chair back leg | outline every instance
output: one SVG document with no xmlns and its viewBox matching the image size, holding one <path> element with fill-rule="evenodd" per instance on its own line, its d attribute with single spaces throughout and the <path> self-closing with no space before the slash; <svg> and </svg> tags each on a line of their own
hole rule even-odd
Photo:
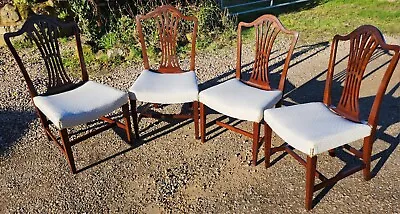
<svg viewBox="0 0 400 214">
<path fill-rule="evenodd" d="M 317 156 L 312 156 L 314 157 L 307 156 L 306 169 L 306 192 L 305 203 L 305 207 L 307 210 L 311 210 L 312 209 L 312 205 L 314 188 L 315 178 L 316 172 L 316 168 Z"/>
<path fill-rule="evenodd" d="M 270 167 L 270 162 L 271 150 L 271 146 L 272 130 L 270 126 L 266 123 L 264 123 L 265 130 L 264 137 L 264 144 L 265 162 L 265 167 L 268 168 Z"/>
<path fill-rule="evenodd" d="M 329 149 L 328 152 L 331 157 L 336 157 L 335 149 Z"/>
<path fill-rule="evenodd" d="M 364 179 L 367 181 L 371 179 L 371 175 L 370 171 L 371 165 L 371 156 L 372 150 L 373 138 L 370 134 L 370 136 L 364 138 L 363 148 L 362 149 L 363 153 L 363 157 L 362 158 L 365 165 L 363 172 Z"/>
<path fill-rule="evenodd" d="M 76 172 L 76 167 L 75 165 L 72 151 L 67 129 L 60 129 L 59 132 L 64 149 L 64 155 L 65 155 L 71 171 L 74 175 Z"/>
<path fill-rule="evenodd" d="M 131 114 L 133 122 L 135 134 L 135 138 L 138 139 L 140 138 L 139 131 L 138 123 L 137 108 L 136 100 L 130 100 L 131 110 Z"/>
<path fill-rule="evenodd" d="M 132 143 L 131 134 L 131 127 L 129 111 L 129 105 L 127 104 L 125 104 L 122 106 L 122 110 L 125 124 L 125 130 L 127 137 L 128 142 L 131 143 Z"/>
<path fill-rule="evenodd" d="M 262 124 L 255 122 L 253 122 L 253 137 L 252 154 L 252 165 L 256 167 L 258 154 L 259 147 L 259 143 L 260 129 L 260 125 Z"/>
<path fill-rule="evenodd" d="M 49 130 L 49 123 L 46 117 L 39 109 L 35 107 L 36 111 L 41 122 L 42 126 L 44 130 L 44 133 L 47 137 L 50 142 L 52 139 L 48 133 L 47 131 Z"/>
<path fill-rule="evenodd" d="M 200 132 L 201 142 L 204 143 L 205 141 L 205 134 L 206 118 L 205 107 L 203 103 L 200 103 Z"/>
<path fill-rule="evenodd" d="M 199 139 L 199 105 L 198 101 L 194 101 L 193 104 L 193 117 L 194 123 L 195 135 L 195 139 Z"/>
</svg>

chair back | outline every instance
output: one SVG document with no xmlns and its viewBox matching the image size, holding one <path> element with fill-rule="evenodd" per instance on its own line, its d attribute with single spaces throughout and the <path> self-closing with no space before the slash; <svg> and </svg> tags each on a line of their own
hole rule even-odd
<svg viewBox="0 0 400 214">
<path fill-rule="evenodd" d="M 8 33 L 4 35 L 5 42 L 13 55 L 24 77 L 29 89 L 31 97 L 39 95 L 37 89 L 38 85 L 34 85 L 31 78 L 18 53 L 12 43 L 10 39 L 14 37 L 25 36 L 29 39 L 34 42 L 38 49 L 44 62 L 47 73 L 48 80 L 45 87 L 46 88 L 44 94 L 48 95 L 57 93 L 75 88 L 78 84 L 68 74 L 63 66 L 58 39 L 61 36 L 73 34 L 75 35 L 76 42 L 82 74 L 82 80 L 87 82 L 88 76 L 83 57 L 79 31 L 78 27 L 75 22 L 68 23 L 64 23 L 53 17 L 35 15 L 28 18 L 20 30 L 16 32 Z"/>
<path fill-rule="evenodd" d="M 269 79 L 269 70 L 268 65 L 271 53 L 275 40 L 279 33 L 291 34 L 292 38 L 280 79 L 278 87 L 279 90 L 284 91 L 285 82 L 290 61 L 296 44 L 298 39 L 298 32 L 287 30 L 275 16 L 267 14 L 260 17 L 250 23 L 240 22 L 238 26 L 237 58 L 236 69 L 236 78 L 241 80 L 248 84 L 261 89 L 272 90 Z M 253 69 L 250 75 L 250 79 L 247 81 L 242 80 L 241 70 L 242 40 L 242 27 L 255 27 L 255 56 Z"/>
<path fill-rule="evenodd" d="M 198 21 L 196 17 L 192 16 L 185 16 L 177 9 L 172 6 L 168 5 L 164 5 L 159 7 L 145 15 L 137 15 L 136 20 L 139 38 L 141 45 L 144 64 L 145 69 L 150 69 L 149 61 L 145 42 L 142 24 L 142 20 L 152 19 L 156 23 L 159 37 L 159 42 L 161 53 L 160 68 L 159 66 L 158 72 L 165 73 L 178 73 L 183 72 L 179 64 L 179 60 L 177 54 L 177 42 L 179 30 L 179 25 L 182 19 L 184 20 L 193 22 L 194 24 L 191 34 L 191 39 L 190 70 L 194 72 L 195 66 L 195 56 L 196 38 L 198 26 Z"/>
<path fill-rule="evenodd" d="M 348 119 L 356 122 L 360 122 L 359 95 L 362 80 L 367 66 L 374 52 L 378 47 L 386 52 L 392 51 L 393 55 L 391 57 L 390 62 L 385 72 L 377 92 L 369 114 L 368 123 L 375 130 L 377 123 L 378 114 L 383 97 L 391 77 L 398 62 L 399 58 L 400 46 L 396 45 L 387 45 L 381 32 L 376 27 L 369 25 L 365 25 L 358 28 L 349 34 L 344 36 L 336 35 L 333 39 L 326 83 L 325 88 L 323 101 L 326 105 L 331 107 L 335 112 Z M 344 85 L 342 90 L 340 99 L 336 107 L 331 105 L 331 98 L 332 84 L 334 72 L 334 68 L 336 63 L 337 47 L 339 41 L 348 41 L 350 45 L 349 57 L 345 72 Z"/>
</svg>

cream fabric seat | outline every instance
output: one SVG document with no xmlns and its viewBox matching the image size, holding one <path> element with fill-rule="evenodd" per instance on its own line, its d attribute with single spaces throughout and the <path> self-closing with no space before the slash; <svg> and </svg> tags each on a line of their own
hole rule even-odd
<svg viewBox="0 0 400 214">
<path fill-rule="evenodd" d="M 264 115 L 264 119 L 274 132 L 290 145 L 304 153 L 310 156 L 313 156 L 329 150 L 352 142 L 370 135 L 371 130 L 371 126 L 361 123 L 357 123 L 346 119 L 334 113 L 322 103 L 318 102 L 310 103 L 265 110 Z"/>
<path fill-rule="evenodd" d="M 238 119 L 255 122 L 260 122 L 263 117 L 263 112 L 265 109 L 273 107 L 282 97 L 282 92 L 277 90 L 266 91 L 248 85 L 235 78 L 222 83 L 202 91 L 199 94 L 199 101 L 214 110 L 225 115 Z"/>
<path fill-rule="evenodd" d="M 173 73 L 167 74 L 163 73 L 159 73 L 147 70 L 144 70 L 130 88 L 129 91 L 129 95 L 131 100 L 135 100 L 152 103 L 173 104 L 192 102 L 198 100 L 198 90 L 197 79 L 194 71 L 190 71 L 181 73 Z"/>
<path fill-rule="evenodd" d="M 78 125 L 94 120 L 115 110 L 128 102 L 128 95 L 127 93 L 111 87 L 92 81 L 87 81 L 87 82 L 75 89 L 65 92 L 48 96 L 37 96 L 33 98 L 34 104 L 58 128 L 61 129 L 72 127 Z"/>
</svg>

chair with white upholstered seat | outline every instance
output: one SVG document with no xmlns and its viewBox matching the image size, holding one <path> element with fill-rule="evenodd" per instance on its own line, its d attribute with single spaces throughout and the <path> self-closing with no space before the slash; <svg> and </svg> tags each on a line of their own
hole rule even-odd
<svg viewBox="0 0 400 214">
<path fill-rule="evenodd" d="M 313 192 L 333 184 L 346 177 L 362 169 L 365 181 L 370 179 L 371 154 L 377 126 L 378 115 L 381 103 L 390 79 L 399 59 L 400 46 L 386 44 L 380 31 L 372 26 L 362 26 L 346 36 L 336 35 L 333 40 L 323 101 L 273 109 L 269 109 L 264 112 L 265 128 L 265 161 L 266 167 L 270 167 L 270 156 L 279 151 L 285 151 L 295 157 L 302 165 L 306 166 L 306 191 L 305 206 L 308 211 L 312 208 Z M 366 68 L 374 52 L 378 47 L 382 50 L 393 54 L 378 89 L 367 121 L 362 121 L 360 117 L 359 102 L 359 92 Z M 362 161 L 362 164 L 341 172 L 329 179 L 316 170 L 317 155 L 328 151 L 331 156 L 335 156 L 335 149 L 341 147 L 347 150 Z M 350 49 L 344 84 L 339 102 L 336 107 L 331 104 L 331 94 L 334 70 L 336 63 L 336 54 L 339 41 L 345 41 L 349 43 Z M 271 148 L 271 138 L 272 130 L 287 143 L 277 147 Z M 359 151 L 347 144 L 360 139 L 364 139 L 363 148 Z M 307 160 L 303 160 L 300 156 L 293 152 L 293 148 L 307 155 Z M 314 186 L 315 177 L 319 178 L 322 182 Z"/>
<path fill-rule="evenodd" d="M 137 15 L 136 20 L 142 51 L 144 66 L 144 70 L 129 89 L 129 93 L 131 106 L 131 113 L 135 125 L 138 118 L 137 105 L 137 101 L 152 103 L 156 107 L 160 104 L 176 104 L 191 103 L 193 109 L 192 114 L 177 114 L 169 115 L 156 112 L 150 114 L 142 111 L 140 115 L 144 117 L 149 117 L 160 118 L 167 117 L 187 119 L 193 118 L 195 126 L 195 138 L 198 139 L 198 86 L 195 71 L 195 46 L 198 22 L 196 17 L 192 16 L 185 16 L 177 9 L 169 5 L 163 5 L 145 15 Z M 158 70 L 151 70 L 150 68 L 146 45 L 143 32 L 142 21 L 151 20 L 156 23 L 159 35 L 161 54 L 161 61 Z M 178 28 L 182 20 L 188 21 L 194 23 L 191 35 L 190 71 L 183 71 L 180 67 L 177 55 L 177 44 Z M 138 127 L 136 124 L 134 127 L 136 133 L 138 133 Z"/>
<path fill-rule="evenodd" d="M 45 135 L 57 145 L 63 153 L 68 161 L 71 172 L 75 173 L 77 172 L 71 147 L 76 144 L 92 136 L 112 127 L 117 126 L 125 130 L 127 136 L 127 140 L 131 143 L 131 131 L 129 111 L 129 99 L 127 93 L 105 85 L 89 80 L 83 56 L 78 26 L 74 23 L 63 23 L 54 18 L 45 16 L 31 16 L 24 24 L 20 30 L 14 33 L 8 33 L 3 36 L 6 43 L 13 55 L 22 72 L 28 87 L 32 100 L 45 132 Z M 24 35 L 35 43 L 42 56 L 46 70 L 45 72 L 48 78 L 46 84 L 41 83 L 42 81 L 38 78 L 33 79 L 31 73 L 27 71 L 19 55 L 15 49 L 10 39 Z M 81 79 L 74 79 L 72 74 L 64 69 L 61 56 L 58 39 L 60 35 L 70 35 L 71 33 L 75 36 L 82 75 Z M 67 129 L 96 120 L 97 119 L 105 121 L 106 125 L 88 133 L 70 140 Z M 121 107 L 125 124 L 104 116 Z M 61 143 L 50 129 L 51 123 L 58 131 L 61 139 Z"/>
<path fill-rule="evenodd" d="M 236 78 L 229 80 L 217 85 L 204 90 L 199 93 L 200 111 L 200 129 L 202 142 L 205 142 L 205 125 L 206 115 L 204 105 L 222 114 L 236 119 L 253 122 L 253 132 L 251 133 L 219 121 L 216 124 L 249 137 L 253 139 L 252 154 L 252 164 L 256 166 L 258 150 L 260 145 L 259 132 L 264 110 L 270 108 L 280 105 L 284 89 L 287 73 L 294 48 L 298 38 L 298 33 L 293 31 L 286 30 L 275 16 L 271 15 L 264 15 L 250 23 L 240 22 L 238 26 L 237 58 L 236 67 Z M 274 89 L 271 85 L 269 79 L 270 72 L 268 63 L 272 48 L 279 33 L 284 33 L 291 37 L 290 44 L 281 75 L 278 88 Z M 242 27 L 254 27 L 256 36 L 255 43 L 256 54 L 253 68 L 250 79 L 248 81 L 242 78 L 241 63 L 241 58 L 242 46 L 241 35 Z"/>
</svg>

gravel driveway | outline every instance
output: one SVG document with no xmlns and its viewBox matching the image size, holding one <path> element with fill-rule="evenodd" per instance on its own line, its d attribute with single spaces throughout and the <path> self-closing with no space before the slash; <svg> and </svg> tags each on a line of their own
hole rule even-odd
<svg viewBox="0 0 400 214">
<path fill-rule="evenodd" d="M 110 212 L 149 213 L 306 213 L 304 207 L 305 169 L 290 156 L 277 154 L 272 157 L 274 164 L 267 170 L 262 162 L 263 152 L 259 154 L 259 164 L 255 167 L 250 166 L 251 154 L 251 140 L 238 134 L 219 128 L 210 122 L 221 115 L 212 112 L 206 117 L 209 124 L 207 137 L 208 141 L 204 144 L 193 138 L 193 121 L 161 121 L 150 119 L 143 119 L 139 122 L 142 139 L 132 147 L 126 143 L 123 131 L 112 129 L 74 146 L 73 150 L 79 174 L 70 174 L 67 163 L 56 146 L 48 141 L 33 110 L 23 77 L 7 49 L 1 47 L 0 55 L 0 213 L 106 213 Z M 341 181 L 332 187 L 315 193 L 317 203 L 312 213 L 400 213 L 400 155 L 398 147 L 400 127 L 399 78 L 399 65 L 390 83 L 382 106 L 376 141 L 373 148 L 373 180 L 364 182 L 361 171 Z M 284 104 L 288 105 L 313 101 L 321 101 L 329 56 L 329 42 L 310 45 L 297 45 L 292 66 L 289 71 Z M 210 53 L 199 53 L 196 60 L 197 73 L 201 90 L 233 77 L 237 51 L 232 47 Z M 91 79 L 126 90 L 138 76 L 142 65 L 136 64 L 111 69 L 102 75 L 89 73 Z M 387 60 L 387 53 L 378 52 L 373 58 L 361 92 L 361 104 L 371 104 Z M 319 156 L 318 169 L 328 176 L 332 176 L 342 168 L 358 163 L 345 152 L 341 151 L 338 155 L 341 159 L 333 159 L 327 153 Z M 37 55 L 27 51 L 24 55 L 29 57 L 28 66 L 34 70 L 38 59 Z M 279 68 L 284 58 L 277 53 L 270 65 Z M 243 64 L 251 63 L 253 55 L 250 51 L 244 51 Z M 343 80 L 340 66 L 346 65 L 344 60 L 339 66 L 335 81 L 339 85 Z M 175 112 L 181 110 L 181 106 L 166 106 L 162 111 Z M 347 54 L 343 45 L 339 49 L 339 59 Z M 242 122 L 238 126 L 251 130 L 251 123 Z M 274 135 L 273 144 L 280 145 L 283 141 Z M 387 38 L 388 42 L 399 43 L 399 39 Z M 360 147 L 362 142 L 354 142 L 353 146 Z"/>
</svg>

